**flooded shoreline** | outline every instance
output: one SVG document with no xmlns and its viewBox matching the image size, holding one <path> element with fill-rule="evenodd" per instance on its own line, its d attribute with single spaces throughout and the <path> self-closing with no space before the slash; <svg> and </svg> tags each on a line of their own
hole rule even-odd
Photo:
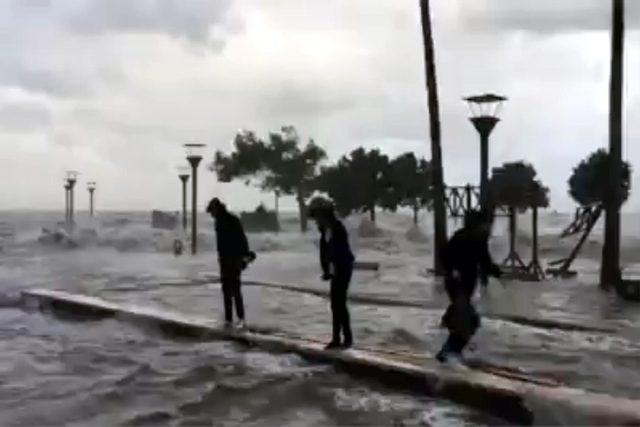
<svg viewBox="0 0 640 427">
<path fill-rule="evenodd" d="M 260 419 L 289 425 L 360 424 L 406 425 L 495 424 L 493 420 L 447 402 L 398 393 L 333 372 L 332 368 L 298 361 L 291 367 L 289 356 L 257 353 L 223 343 L 174 342 L 117 321 L 77 323 L 19 310 L 16 298 L 22 288 L 60 289 L 143 306 L 217 319 L 221 318 L 220 286 L 205 279 L 216 274 L 215 252 L 207 251 L 194 257 L 147 251 L 119 252 L 111 248 L 97 247 L 74 251 L 53 251 L 35 247 L 21 246 L 6 251 L 0 264 L 4 303 L 0 313 L 4 317 L 5 367 L 0 392 L 4 397 L 3 421 L 13 424 L 43 423 L 35 413 L 15 403 L 19 398 L 50 414 L 52 423 L 100 424 L 105 423 L 185 425 L 202 423 L 215 417 L 229 424 L 260 424 Z M 573 387 L 633 398 L 640 397 L 637 361 L 640 356 L 640 314 L 638 308 L 601 293 L 595 284 L 597 265 L 588 259 L 579 259 L 580 273 L 576 280 L 533 283 L 491 283 L 487 293 L 476 296 L 480 309 L 489 314 L 519 315 L 614 327 L 617 333 L 546 330 L 487 318 L 473 341 L 470 355 L 561 380 Z M 438 326 L 446 298 L 440 284 L 422 274 L 430 245 L 408 243 L 400 230 L 410 225 L 390 224 L 388 237 L 375 241 L 354 237 L 359 259 L 381 261 L 380 273 L 358 272 L 354 277 L 352 293 L 425 302 L 426 308 L 389 307 L 354 303 L 351 309 L 356 342 L 363 345 L 404 347 L 418 352 L 435 352 L 446 335 Z M 257 286 L 244 287 L 248 323 L 284 331 L 297 331 L 326 340 L 330 333 L 328 301 L 323 297 Z M 293 230 L 276 235 L 250 235 L 259 258 L 246 275 L 246 279 L 291 284 L 312 289 L 322 288 L 312 232 L 303 238 Z M 94 403 L 80 391 L 91 384 L 104 386 Z M 272 366 L 287 365 L 291 372 L 277 379 L 260 363 Z M 155 370 L 169 369 L 164 364 L 181 366 L 184 376 L 159 375 Z M 277 388 L 281 409 L 276 411 L 263 402 Z M 236 393 L 247 394 L 246 401 L 225 389 L 236 380 L 245 385 Z M 190 377 L 204 369 L 216 379 L 199 382 Z M 206 362 L 192 360 L 191 353 L 211 354 L 212 359 Z M 227 376 L 224 360 L 240 360 Z M 175 389 L 172 381 L 198 384 Z M 262 366 L 254 369 L 244 365 L 257 359 Z M 233 369 L 247 370 L 244 376 L 233 374 Z M 298 401 L 293 396 L 308 396 Z"/>
</svg>

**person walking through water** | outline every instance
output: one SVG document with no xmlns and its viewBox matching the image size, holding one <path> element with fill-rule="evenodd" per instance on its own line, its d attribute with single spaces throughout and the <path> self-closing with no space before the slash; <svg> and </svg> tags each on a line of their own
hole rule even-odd
<svg viewBox="0 0 640 427">
<path fill-rule="evenodd" d="M 349 312 L 347 306 L 347 294 L 352 275 L 353 265 L 355 260 L 349 244 L 348 234 L 342 222 L 336 218 L 333 203 L 328 199 L 321 197 L 316 197 L 309 202 L 309 216 L 316 221 L 320 234 L 320 262 L 323 274 L 322 279 L 330 282 L 330 295 L 333 325 L 331 342 L 327 344 L 326 349 L 347 349 L 353 346 L 353 338 L 351 329 Z"/>
<path fill-rule="evenodd" d="M 213 198 L 209 203 L 206 210 L 215 220 L 215 225 L 220 273 L 224 305 L 225 326 L 233 326 L 233 310 L 234 302 L 238 319 L 237 328 L 245 328 L 245 316 L 243 300 L 241 289 L 241 273 L 255 258 L 255 253 L 250 251 L 246 235 L 239 219 L 234 215 L 228 212 L 226 206 L 217 198 Z"/>
<path fill-rule="evenodd" d="M 493 261 L 488 250 L 488 240 L 490 233 L 491 223 L 484 214 L 478 211 L 470 211 L 465 214 L 464 227 L 456 232 L 447 243 L 443 252 L 443 263 L 445 271 L 445 287 L 450 303 L 442 319 L 442 323 L 449 331 L 449 335 L 441 350 L 436 357 L 438 361 L 445 362 L 449 357 L 462 358 L 462 352 L 480 325 L 480 318 L 471 301 L 476 288 L 479 273 L 499 278 L 502 274 L 500 269 Z"/>
</svg>

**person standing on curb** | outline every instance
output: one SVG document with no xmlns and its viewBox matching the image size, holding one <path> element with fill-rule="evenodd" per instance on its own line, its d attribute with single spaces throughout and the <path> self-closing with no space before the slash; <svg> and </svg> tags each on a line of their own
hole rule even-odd
<svg viewBox="0 0 640 427">
<path fill-rule="evenodd" d="M 236 325 L 239 329 L 245 327 L 245 315 L 243 299 L 241 288 L 241 273 L 256 258 L 255 253 L 249 249 L 248 241 L 241 222 L 238 217 L 228 212 L 226 206 L 217 198 L 213 198 L 208 205 L 206 211 L 214 218 L 217 242 L 217 248 L 224 305 L 225 326 L 229 327 L 233 325 L 233 310 L 234 302 L 238 321 Z"/>
<path fill-rule="evenodd" d="M 350 248 L 347 231 L 341 221 L 336 217 L 333 202 L 323 197 L 314 197 L 309 204 L 309 216 L 315 220 L 321 235 L 320 242 L 320 262 L 322 270 L 322 280 L 330 282 L 330 295 L 332 315 L 332 341 L 326 345 L 326 349 L 347 349 L 353 346 L 353 339 L 347 302 L 347 294 L 352 275 L 355 258 Z"/>
</svg>

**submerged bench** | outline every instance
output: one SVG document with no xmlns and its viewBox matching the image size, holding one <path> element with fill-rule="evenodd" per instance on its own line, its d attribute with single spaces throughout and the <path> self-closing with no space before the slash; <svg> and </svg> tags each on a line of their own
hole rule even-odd
<svg viewBox="0 0 640 427">
<path fill-rule="evenodd" d="M 521 424 L 570 424 L 608 425 L 640 425 L 640 401 L 589 392 L 560 385 L 543 385 L 539 383 L 514 379 L 476 370 L 460 370 L 440 365 L 427 355 L 380 353 L 372 351 L 355 349 L 344 351 L 325 350 L 321 343 L 267 333 L 228 330 L 207 319 L 184 316 L 152 309 L 109 302 L 104 299 L 51 290 L 29 290 L 22 293 L 24 308 L 49 309 L 74 315 L 101 318 L 115 317 L 125 320 L 140 321 L 158 326 L 160 330 L 174 335 L 228 340 L 256 346 L 266 351 L 291 352 L 311 360 L 332 363 L 354 374 L 361 374 L 397 387 L 436 396 L 441 396 L 502 418 L 509 422 Z"/>
</svg>

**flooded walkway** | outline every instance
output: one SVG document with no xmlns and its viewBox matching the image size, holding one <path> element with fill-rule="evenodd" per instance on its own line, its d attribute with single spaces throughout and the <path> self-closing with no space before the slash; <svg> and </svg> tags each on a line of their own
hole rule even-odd
<svg viewBox="0 0 640 427">
<path fill-rule="evenodd" d="M 230 331 L 206 321 L 164 313 L 139 307 L 129 307 L 96 298 L 56 291 L 36 290 L 22 292 L 26 307 L 43 307 L 73 315 L 88 315 L 103 318 L 115 316 L 129 318 L 136 322 L 142 321 L 154 323 L 162 330 L 173 335 L 231 340 L 281 352 L 292 352 L 314 360 L 333 362 L 343 366 L 348 370 L 372 374 L 380 380 L 427 393 L 440 395 L 455 401 L 473 406 L 509 421 L 525 424 L 535 423 L 586 423 L 604 425 L 640 423 L 640 401 L 590 393 L 557 384 L 539 384 L 523 379 L 508 378 L 498 373 L 483 372 L 475 369 L 456 370 L 441 366 L 430 358 L 411 353 L 397 354 L 363 350 L 352 350 L 340 352 L 323 350 L 322 344 L 308 340 L 284 337 L 265 333 Z M 555 408 L 551 413 L 543 408 Z"/>
</svg>

